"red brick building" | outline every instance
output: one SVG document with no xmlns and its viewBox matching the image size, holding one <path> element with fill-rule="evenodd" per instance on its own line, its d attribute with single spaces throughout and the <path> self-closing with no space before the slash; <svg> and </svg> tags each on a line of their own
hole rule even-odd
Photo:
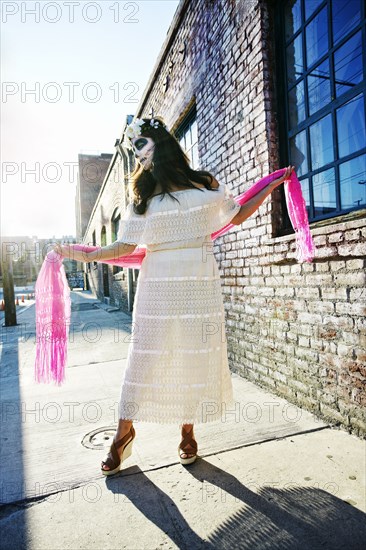
<svg viewBox="0 0 366 550">
<path fill-rule="evenodd" d="M 366 236 L 365 41 L 365 9 L 362 1 L 314 0 L 267 1 L 263 0 L 181 0 L 135 115 L 139 117 L 161 115 L 190 155 L 193 167 L 207 169 L 236 194 L 244 192 L 254 181 L 282 166 L 294 164 L 301 181 L 317 255 L 312 263 L 298 264 L 295 258 L 295 237 L 287 215 L 283 187 L 277 188 L 250 219 L 215 241 L 215 252 L 222 275 L 230 366 L 233 371 L 307 409 L 332 423 L 337 423 L 357 434 L 366 434 L 366 379 L 365 266 Z M 85 240 L 102 244 L 112 242 L 127 200 L 125 189 L 132 160 L 118 145 L 90 220 Z M 99 266 L 91 277 L 96 292 L 101 298 L 106 287 L 110 301 L 131 311 L 137 272 L 127 269 L 114 273 L 112 269 Z"/>
<path fill-rule="evenodd" d="M 89 154 L 78 154 L 78 175 L 75 200 L 76 220 L 76 236 L 79 242 L 83 238 L 90 218 L 91 213 L 99 193 L 111 160 L 112 155 L 108 153 L 102 153 L 101 155 Z"/>
</svg>

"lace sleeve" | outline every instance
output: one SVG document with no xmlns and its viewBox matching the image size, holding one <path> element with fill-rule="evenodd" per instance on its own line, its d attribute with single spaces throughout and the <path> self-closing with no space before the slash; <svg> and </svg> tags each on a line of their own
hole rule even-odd
<svg viewBox="0 0 366 550">
<path fill-rule="evenodd" d="M 234 196 L 232 192 L 227 185 L 219 184 L 223 186 L 224 193 L 224 197 L 220 208 L 219 209 L 219 217 L 218 224 L 221 226 L 210 232 L 220 229 L 226 225 L 231 222 L 231 221 L 240 210 L 241 206 L 236 200 L 235 202 Z"/>
<path fill-rule="evenodd" d="M 136 216 L 133 211 L 133 204 L 131 201 L 127 206 L 124 214 L 120 221 L 120 223 L 117 237 L 117 241 L 122 242 L 128 244 L 133 244 L 138 245 L 139 243 L 135 241 L 139 240 L 138 236 L 138 232 L 136 232 L 136 229 L 134 230 L 136 224 L 134 218 Z"/>
<path fill-rule="evenodd" d="M 124 216 L 121 220 L 118 235 L 118 241 L 130 244 L 142 245 L 154 244 L 198 238 L 215 232 L 227 225 L 239 211 L 241 207 L 239 203 L 235 201 L 232 193 L 226 185 L 220 184 L 219 191 L 215 193 L 208 191 L 204 196 L 204 202 L 197 205 L 187 206 L 178 206 L 175 201 L 165 202 L 163 207 L 158 211 L 148 209 L 143 215 L 134 214 L 132 202 L 128 206 Z"/>
</svg>

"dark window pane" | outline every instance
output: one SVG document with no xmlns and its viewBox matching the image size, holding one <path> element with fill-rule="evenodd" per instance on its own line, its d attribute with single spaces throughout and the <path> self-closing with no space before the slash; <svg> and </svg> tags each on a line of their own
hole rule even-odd
<svg viewBox="0 0 366 550">
<path fill-rule="evenodd" d="M 360 22 L 361 14 L 361 0 L 333 0 L 332 4 L 333 42 L 334 44 L 341 38 L 345 37 L 351 29 L 352 29 Z"/>
<path fill-rule="evenodd" d="M 304 131 L 298 134 L 290 139 L 290 147 L 291 165 L 295 166 L 295 169 L 298 177 L 307 173 L 308 171 L 307 151 L 306 142 L 306 132 Z"/>
<path fill-rule="evenodd" d="M 120 222 L 120 215 L 118 215 L 112 222 L 111 227 L 112 225 L 112 242 L 116 241 L 119 232 Z"/>
<path fill-rule="evenodd" d="M 286 5 L 285 10 L 285 31 L 286 41 L 290 39 L 296 32 L 299 28 L 301 24 L 301 0 L 289 0 Z"/>
<path fill-rule="evenodd" d="M 342 209 L 348 209 L 362 205 L 366 205 L 366 155 L 362 155 L 340 165 L 341 204 Z"/>
<path fill-rule="evenodd" d="M 330 88 L 329 65 L 328 59 L 312 70 L 307 79 L 308 83 L 309 114 L 311 115 L 323 107 L 330 102 Z"/>
<path fill-rule="evenodd" d="M 287 48 L 286 52 L 287 58 L 287 68 L 288 84 L 290 85 L 294 83 L 302 74 L 304 70 L 303 62 L 302 47 L 302 38 L 301 33 Z"/>
<path fill-rule="evenodd" d="M 350 101 L 338 109 L 336 113 L 337 117 L 338 142 L 339 152 L 339 158 L 355 152 L 365 147 L 366 145 L 365 123 L 364 100 L 362 95 L 358 95 Z"/>
<path fill-rule="evenodd" d="M 306 45 L 307 67 L 310 67 L 328 51 L 328 39 L 327 12 L 325 6 L 321 11 L 311 22 L 306 28 Z"/>
<path fill-rule="evenodd" d="M 334 168 L 321 172 L 313 177 L 314 212 L 315 216 L 332 213 L 336 210 L 336 200 L 335 179 Z"/>
<path fill-rule="evenodd" d="M 308 19 L 319 5 L 321 4 L 323 0 L 305 0 L 305 18 Z"/>
<path fill-rule="evenodd" d="M 289 124 L 291 129 L 295 127 L 305 119 L 305 114 L 304 91 L 304 81 L 301 82 L 289 91 L 288 97 L 289 119 Z"/>
<path fill-rule="evenodd" d="M 101 231 L 101 246 L 106 246 L 107 244 L 107 242 L 106 229 L 104 225 Z"/>
<path fill-rule="evenodd" d="M 359 32 L 349 40 L 340 48 L 335 52 L 334 57 L 336 92 L 337 97 L 349 90 L 363 79 L 362 56 L 362 41 L 361 32 Z"/>
<path fill-rule="evenodd" d="M 316 170 L 334 160 L 333 143 L 333 133 L 332 128 L 331 115 L 327 115 L 327 116 L 318 121 L 310 127 L 311 161 L 312 159 L 312 170 Z"/>
</svg>

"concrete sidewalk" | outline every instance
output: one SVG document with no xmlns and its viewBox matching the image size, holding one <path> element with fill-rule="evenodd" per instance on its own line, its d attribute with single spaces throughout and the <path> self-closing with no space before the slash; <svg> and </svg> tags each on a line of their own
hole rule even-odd
<svg viewBox="0 0 366 550">
<path fill-rule="evenodd" d="M 195 433 L 199 449 L 199 460 L 186 468 L 179 463 L 177 451 L 180 435 L 179 426 L 135 422 L 136 437 L 132 454 L 118 475 L 106 479 L 100 472 L 100 462 L 109 446 L 117 423 L 120 385 L 131 335 L 131 317 L 119 311 L 109 311 L 87 292 L 72 292 L 73 312 L 65 383 L 61 387 L 33 382 L 35 350 L 34 305 L 21 314 L 18 327 L 2 328 L 1 383 L 1 517 L 2 549 L 145 549 L 219 548 L 266 549 L 363 549 L 366 538 L 365 466 L 366 462 L 366 441 L 329 426 L 307 412 L 233 374 L 236 409 L 227 410 L 220 421 L 195 426 Z"/>
</svg>

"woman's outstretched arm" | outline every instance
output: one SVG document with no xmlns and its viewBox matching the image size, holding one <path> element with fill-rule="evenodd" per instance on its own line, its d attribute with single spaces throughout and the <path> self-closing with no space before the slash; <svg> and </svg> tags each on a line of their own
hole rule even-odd
<svg viewBox="0 0 366 550">
<path fill-rule="evenodd" d="M 75 250 L 72 245 L 65 244 L 61 245 L 57 244 L 54 248 L 60 255 L 68 259 L 84 262 L 100 261 L 114 259 L 130 254 L 134 251 L 137 246 L 136 244 L 127 244 L 116 240 L 113 244 L 102 247 L 98 247 L 95 251 L 88 252 L 80 250 Z"/>
<path fill-rule="evenodd" d="M 241 207 L 239 211 L 230 222 L 235 225 L 239 225 L 252 215 L 259 207 L 263 202 L 268 195 L 271 194 L 274 189 L 281 184 L 287 179 L 289 179 L 294 168 L 293 166 L 287 166 L 286 171 L 282 177 L 274 180 L 244 204 Z"/>
</svg>

